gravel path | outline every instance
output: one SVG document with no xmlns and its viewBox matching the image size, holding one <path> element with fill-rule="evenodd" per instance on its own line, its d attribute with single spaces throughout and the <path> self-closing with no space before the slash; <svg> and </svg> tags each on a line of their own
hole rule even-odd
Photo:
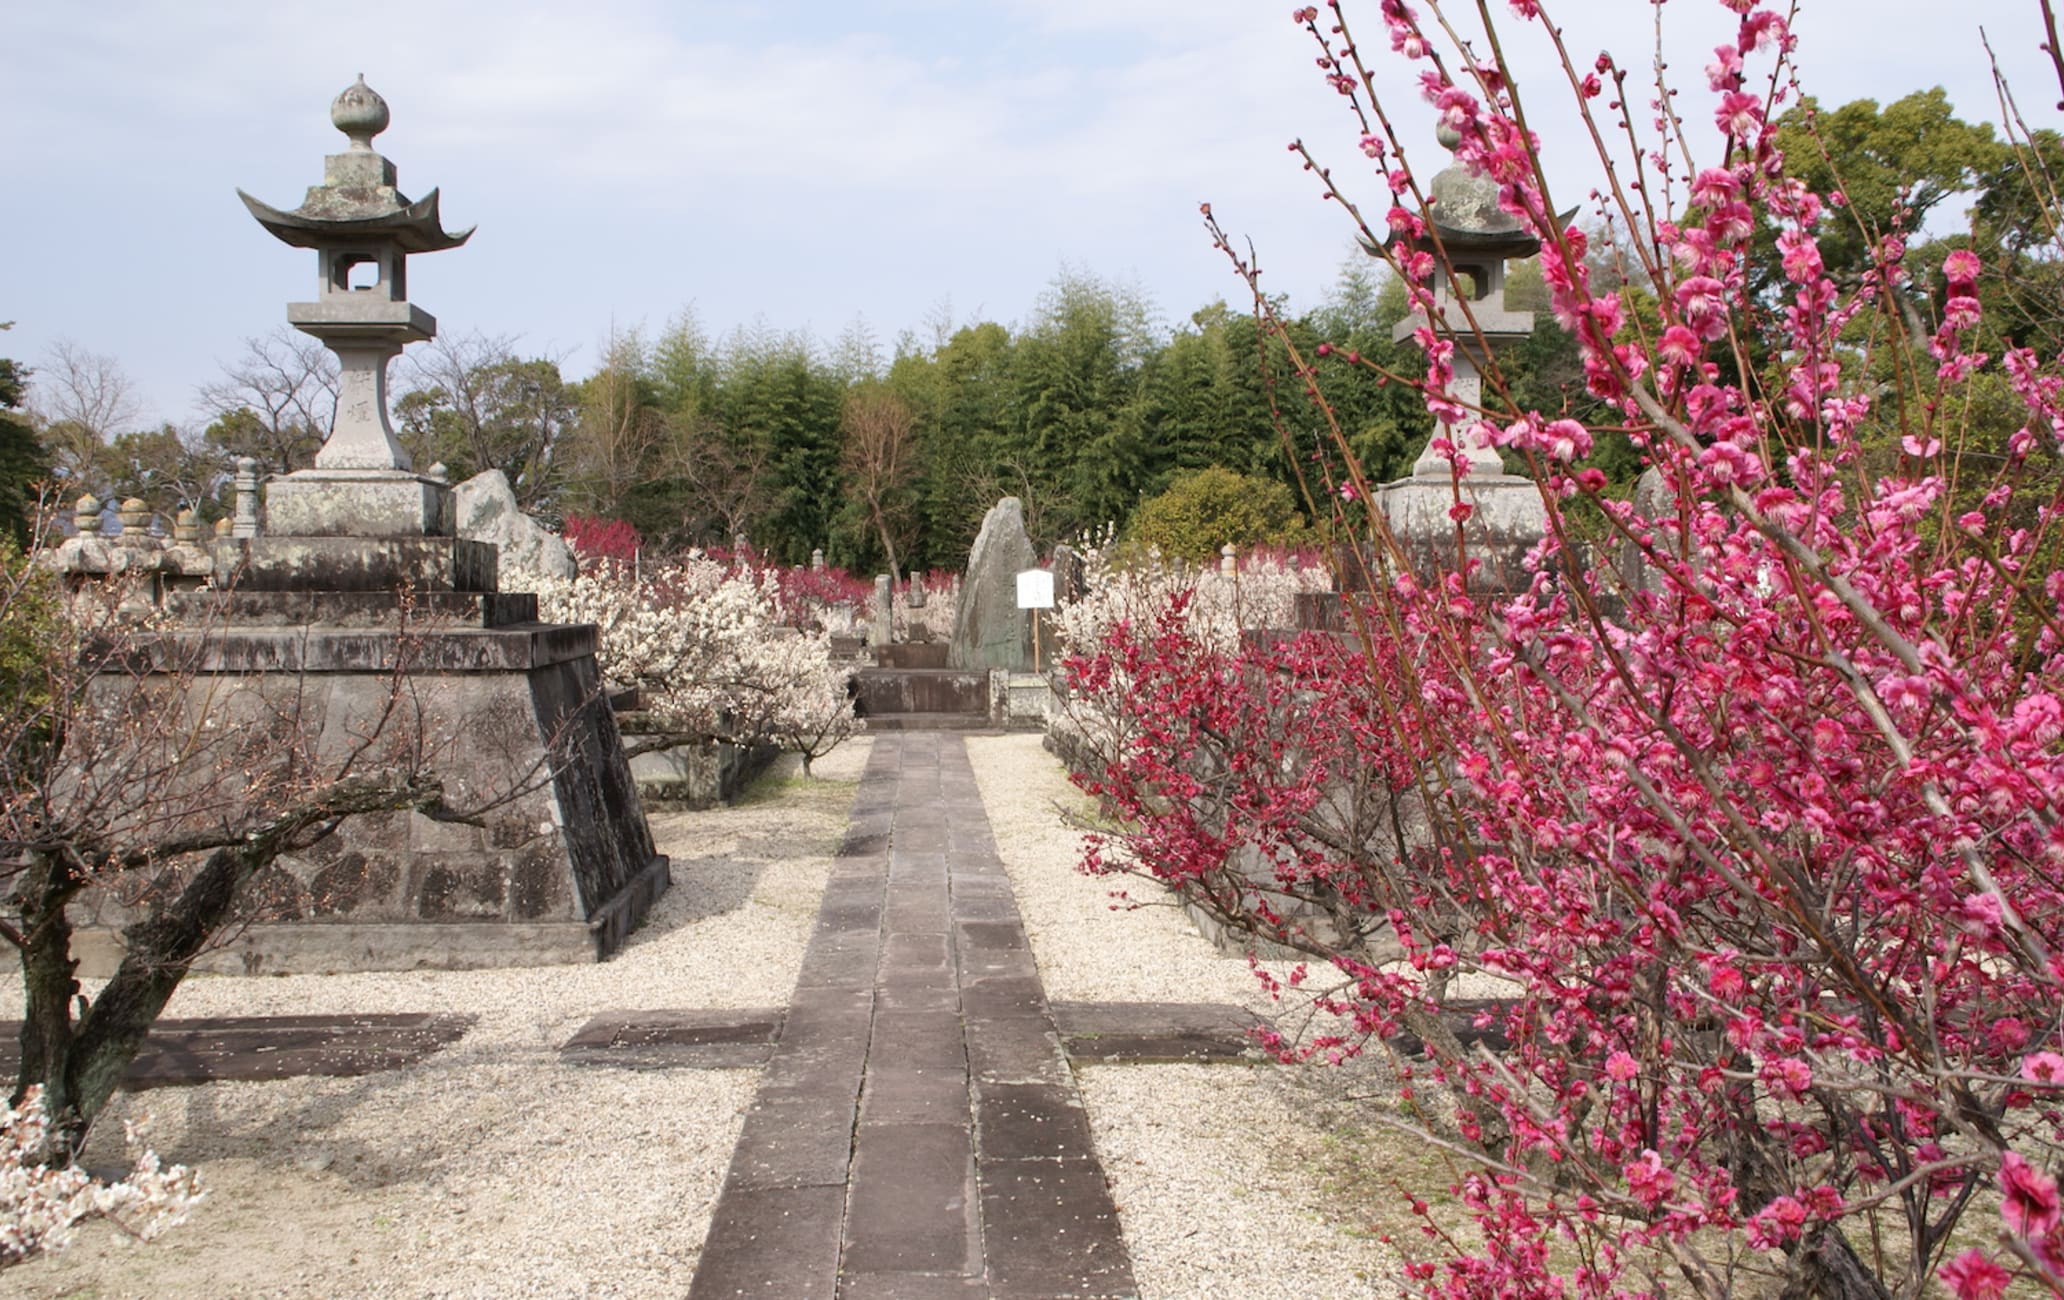
<svg viewBox="0 0 2064 1300">
<path fill-rule="evenodd" d="M 673 858 L 675 885 L 619 957 L 601 965 L 476 972 L 189 979 L 167 1013 L 176 1016 L 402 1011 L 464 1011 L 480 1019 L 460 1042 L 407 1069 L 356 1079 L 213 1084 L 118 1098 L 116 1115 L 152 1114 L 155 1145 L 167 1159 L 199 1165 L 211 1195 L 186 1225 L 142 1248 L 101 1227 L 84 1231 L 67 1252 L 7 1271 L 3 1291 L 26 1296 L 667 1296 L 687 1291 L 757 1070 L 629 1070 L 561 1065 L 556 1048 L 601 1010 L 780 1005 L 788 998 L 868 746 L 863 738 L 818 761 L 815 779 L 780 774 L 740 807 L 653 817 L 655 839 Z M 1325 1298 L 1387 1293 L 1396 1263 L 1388 1248 L 1344 1229 L 1319 1185 L 1326 1137 L 1310 1122 L 1312 1073 L 1263 1067 L 1083 1066 L 1078 1075 L 1146 1300 Z M 1219 956 L 1169 908 L 1112 909 L 1108 884 L 1075 872 L 1076 839 L 1056 805 L 1084 806 L 1035 735 L 968 738 L 968 752 L 1051 999 L 1267 1002 L 1244 962 Z M 88 1153 L 91 1164 L 119 1160 L 112 1115 Z M 20 1015 L 19 976 L 0 976 L 0 1016 Z"/>
</svg>

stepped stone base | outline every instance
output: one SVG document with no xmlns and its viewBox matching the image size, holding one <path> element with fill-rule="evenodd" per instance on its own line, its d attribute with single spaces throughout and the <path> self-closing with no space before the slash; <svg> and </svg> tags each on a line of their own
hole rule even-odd
<svg viewBox="0 0 2064 1300">
<path fill-rule="evenodd" d="M 949 669 L 949 646 L 944 642 L 905 642 L 872 647 L 871 652 L 876 667 L 884 669 Z"/>
<path fill-rule="evenodd" d="M 878 668 L 857 670 L 852 676 L 856 714 L 870 720 L 891 715 L 918 713 L 962 713 L 988 717 L 990 702 L 987 670 L 919 669 L 896 669 Z"/>
<path fill-rule="evenodd" d="M 248 913 L 195 968 L 247 972 L 448 969 L 598 960 L 616 951 L 670 882 L 667 859 L 655 852 L 614 715 L 600 685 L 594 626 L 539 624 L 534 596 L 496 592 L 496 548 L 447 536 L 268 537 L 217 542 L 216 558 L 234 586 L 165 593 L 172 626 L 141 642 L 165 687 L 161 708 L 205 715 L 213 726 L 259 725 L 272 718 L 298 718 L 318 770 L 338 762 L 363 736 L 376 734 L 397 690 L 405 693 L 397 716 L 421 719 L 420 733 L 451 809 L 477 813 L 472 822 L 442 821 L 411 811 L 356 816 L 307 851 L 282 857 L 247 887 Z M 142 904 L 99 892 L 75 906 L 89 974 L 106 974 L 119 959 L 122 928 L 144 915 Z M 380 746 L 407 740 L 391 725 L 359 763 L 394 761 Z"/>
<path fill-rule="evenodd" d="M 213 545 L 217 571 L 238 592 L 353 593 L 378 593 L 386 598 L 386 611 L 392 612 L 397 591 L 495 593 L 497 586 L 497 551 L 492 544 L 451 537 L 397 537 L 372 539 L 339 537 L 267 537 L 218 541 Z"/>
</svg>

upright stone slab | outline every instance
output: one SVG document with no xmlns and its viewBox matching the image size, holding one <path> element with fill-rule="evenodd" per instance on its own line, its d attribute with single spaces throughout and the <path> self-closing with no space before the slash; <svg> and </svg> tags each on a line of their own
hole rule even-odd
<svg viewBox="0 0 2064 1300">
<path fill-rule="evenodd" d="M 874 581 L 869 607 L 869 622 L 867 632 L 867 644 L 873 647 L 883 647 L 894 643 L 894 615 L 892 581 L 890 575 L 878 575 Z"/>
<path fill-rule="evenodd" d="M 956 615 L 948 662 L 953 668 L 1030 670 L 1033 659 L 1031 624 L 1026 612 L 1017 607 L 1016 574 L 1037 564 L 1037 555 L 1024 526 L 1022 504 L 1017 498 L 1003 498 L 987 513 L 972 549 Z"/>
<path fill-rule="evenodd" d="M 1058 605 L 1068 605 L 1083 599 L 1088 589 L 1087 563 L 1084 557 L 1065 543 L 1055 547 L 1050 566 L 1054 579 L 1054 593 Z"/>
<path fill-rule="evenodd" d="M 497 547 L 499 572 L 505 577 L 516 574 L 541 574 L 549 577 L 571 579 L 578 573 L 577 562 L 566 542 L 523 512 L 504 472 L 494 468 L 457 484 L 452 491 L 456 532 L 460 538 L 492 543 Z"/>
</svg>

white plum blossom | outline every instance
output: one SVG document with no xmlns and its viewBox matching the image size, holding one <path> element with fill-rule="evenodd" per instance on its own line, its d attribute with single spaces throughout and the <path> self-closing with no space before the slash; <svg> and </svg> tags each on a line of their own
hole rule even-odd
<svg viewBox="0 0 2064 1300">
<path fill-rule="evenodd" d="M 740 743 L 772 742 L 814 758 L 856 729 L 846 685 L 848 670 L 831 662 L 828 634 L 785 626 L 780 584 L 772 571 L 723 565 L 696 551 L 677 560 L 636 574 L 607 566 L 571 579 L 535 578 L 541 617 L 554 622 L 597 624 L 600 631 L 598 657 L 605 679 L 616 685 L 637 687 L 643 704 L 667 729 Z"/>
<path fill-rule="evenodd" d="M 1084 593 L 1079 599 L 1061 601 L 1055 615 L 1064 654 L 1092 654 L 1119 623 L 1148 628 L 1174 611 L 1178 597 L 1189 597 L 1180 614 L 1186 631 L 1200 641 L 1230 655 L 1238 650 L 1243 631 L 1294 627 L 1297 595 L 1332 590 L 1332 576 L 1324 564 L 1264 553 L 1245 556 L 1230 573 L 1168 561 L 1150 549 L 1144 556 L 1114 547 L 1109 535 L 1080 546 L 1085 563 Z M 1077 694 L 1061 702 L 1051 726 L 1075 732 L 1077 741 L 1095 747 L 1098 752 L 1115 752 L 1131 683 L 1114 679 L 1108 691 L 1098 698 Z"/>
<path fill-rule="evenodd" d="M 146 1133 L 141 1123 L 125 1123 L 125 1133 L 134 1164 L 129 1176 L 114 1182 L 99 1182 L 76 1166 L 54 1167 L 37 1163 L 47 1143 L 48 1125 L 40 1085 L 29 1088 L 18 1108 L 0 1104 L 0 1270 L 40 1253 L 62 1249 L 82 1220 L 105 1218 L 136 1238 L 147 1240 L 180 1223 L 203 1197 L 197 1173 L 183 1166 L 161 1167 L 156 1155 L 144 1146 Z"/>
</svg>

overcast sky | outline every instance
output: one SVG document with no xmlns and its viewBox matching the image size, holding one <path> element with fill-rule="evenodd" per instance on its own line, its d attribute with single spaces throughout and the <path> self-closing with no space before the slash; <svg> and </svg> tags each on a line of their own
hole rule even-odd
<svg viewBox="0 0 2064 1300">
<path fill-rule="evenodd" d="M 450 331 L 516 336 L 520 352 L 561 357 L 570 377 L 586 374 L 611 327 L 658 330 L 687 307 L 714 336 L 755 321 L 831 339 L 862 317 L 884 345 L 933 319 L 1023 321 L 1063 265 L 1136 287 L 1172 322 L 1241 289 L 1199 229 L 1200 200 L 1257 246 L 1271 286 L 1302 307 L 1321 300 L 1348 250 L 1347 230 L 1284 150 L 1300 134 L 1351 171 L 1358 133 L 1316 71 L 1289 0 L 736 0 L 348 0 L 18 2 L 0 8 L 0 112 L 7 162 L 0 237 L 0 353 L 35 363 L 59 338 L 116 358 L 138 385 L 145 422 L 194 419 L 193 389 L 314 289 L 313 254 L 279 245 L 248 217 L 233 190 L 293 208 L 344 140 L 327 122 L 330 99 L 359 73 L 390 102 L 394 124 L 377 141 L 411 197 L 439 186 L 448 227 L 479 226 L 465 249 L 412 259 L 410 296 Z M 2035 126 L 2059 124 L 2033 0 L 1802 0 L 1800 65 L 1807 90 L 1831 104 L 1943 85 L 1965 118 L 1999 119 L 1979 29 L 1984 26 Z M 1607 47 L 1636 69 L 1652 59 L 1655 9 L 1645 0 L 1548 0 L 1582 60 Z M 1714 0 L 1673 0 L 1662 10 L 1677 83 L 1703 103 L 1702 64 L 1729 19 Z M 1546 122 L 1561 202 L 1574 205 L 1597 180 L 1569 134 Z M 1525 92 L 1553 99 L 1547 65 L 1523 43 L 1508 49 Z M 1430 121 L 1399 71 L 1395 99 L 1430 140 Z M 1374 0 L 1351 3 L 1374 36 Z M 1372 176 L 1359 192 L 1386 202 Z"/>
</svg>

